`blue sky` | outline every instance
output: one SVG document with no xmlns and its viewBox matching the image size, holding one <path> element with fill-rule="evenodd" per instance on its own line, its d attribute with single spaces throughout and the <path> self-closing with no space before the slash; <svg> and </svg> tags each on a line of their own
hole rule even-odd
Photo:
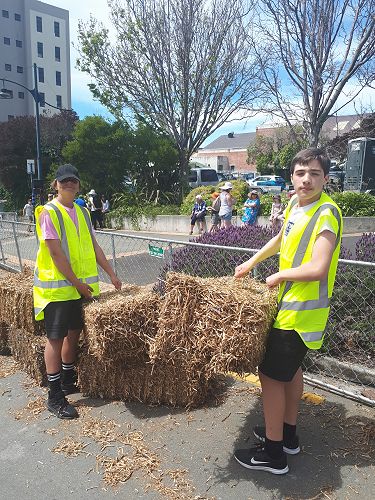
<svg viewBox="0 0 375 500">
<path fill-rule="evenodd" d="M 69 10 L 70 16 L 71 58 L 72 92 L 72 107 L 82 119 L 86 116 L 95 114 L 110 118 L 110 114 L 99 102 L 94 100 L 87 86 L 91 81 L 89 76 L 79 71 L 75 68 L 75 64 L 78 54 L 74 46 L 77 44 L 78 21 L 81 20 L 85 21 L 89 20 L 91 14 L 109 27 L 110 25 L 108 13 L 109 11 L 106 0 L 47 0 L 46 3 Z M 223 125 L 204 142 L 204 145 L 210 142 L 219 136 L 230 132 L 241 133 L 255 131 L 256 127 L 271 120 L 269 116 L 263 114 L 244 120 L 232 121 Z M 375 92 L 371 89 L 364 91 L 362 97 L 356 99 L 357 109 L 370 104 L 375 108 Z M 356 112 L 353 105 L 349 105 L 340 112 L 340 114 L 353 114 Z"/>
</svg>

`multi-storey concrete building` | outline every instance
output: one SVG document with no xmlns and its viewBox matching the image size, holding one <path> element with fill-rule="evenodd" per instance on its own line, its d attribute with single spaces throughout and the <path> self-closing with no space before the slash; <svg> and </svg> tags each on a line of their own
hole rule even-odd
<svg viewBox="0 0 375 500">
<path fill-rule="evenodd" d="M 16 116 L 35 115 L 35 101 L 30 93 L 18 86 L 8 82 L 3 82 L 2 78 L 14 81 L 30 89 L 34 89 L 34 83 L 33 64 L 36 63 L 39 92 L 46 102 L 60 108 L 71 108 L 70 42 L 69 31 L 69 11 L 35 0 L 1 0 L 0 5 L 0 87 L 12 91 L 13 99 L 0 99 L 0 121 L 6 121 Z M 51 114 L 59 111 L 43 103 L 40 112 Z"/>
</svg>

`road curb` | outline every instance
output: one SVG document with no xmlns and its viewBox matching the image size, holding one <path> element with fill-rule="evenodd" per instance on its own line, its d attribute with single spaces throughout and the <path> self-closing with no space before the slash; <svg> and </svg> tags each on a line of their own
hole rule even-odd
<svg viewBox="0 0 375 500">
<path fill-rule="evenodd" d="M 350 363 L 337 360 L 334 358 L 326 356 L 307 356 L 304 361 L 304 367 L 311 372 L 321 371 L 330 376 L 337 376 L 351 382 L 360 383 L 364 385 L 375 387 L 375 370 L 354 363 Z"/>
</svg>

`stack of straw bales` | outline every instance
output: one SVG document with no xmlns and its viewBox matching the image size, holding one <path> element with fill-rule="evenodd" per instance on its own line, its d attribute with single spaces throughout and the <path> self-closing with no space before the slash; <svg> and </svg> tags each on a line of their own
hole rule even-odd
<svg viewBox="0 0 375 500">
<path fill-rule="evenodd" d="M 79 362 L 79 382 L 83 393 L 94 397 L 99 396 L 110 399 L 135 400 L 146 402 L 157 402 L 150 398 L 149 392 L 151 369 L 149 363 L 149 344 L 156 335 L 159 312 L 160 299 L 158 295 L 150 291 L 149 287 L 126 287 L 120 292 L 88 304 L 84 308 L 85 325 L 84 342 L 85 346 Z"/>
<path fill-rule="evenodd" d="M 46 373 L 44 361 L 44 350 L 45 342 L 43 322 L 36 322 L 34 318 L 33 309 L 33 298 L 32 291 L 33 275 L 30 269 L 25 268 L 22 274 L 11 274 L 0 283 L 0 320 L 5 326 L 7 333 L 7 344 L 10 349 L 12 354 L 22 369 L 30 375 L 40 385 L 46 385 Z"/>
<path fill-rule="evenodd" d="M 242 374 L 246 372 L 254 372 L 261 361 L 264 354 L 266 338 L 276 315 L 276 291 L 270 291 L 267 286 L 252 279 L 241 281 L 235 280 L 231 277 L 213 278 L 200 278 L 177 273 L 169 273 L 166 282 L 166 292 L 160 313 L 158 331 L 150 350 L 150 359 L 158 369 L 163 369 L 167 379 L 171 378 L 177 366 L 180 374 L 185 380 L 189 400 L 200 403 L 204 398 L 210 382 L 218 373 L 232 371 Z"/>
<path fill-rule="evenodd" d="M 0 322 L 0 355 L 4 355 L 9 354 L 10 351 L 8 343 L 8 332 L 9 326 L 4 322 Z"/>
</svg>

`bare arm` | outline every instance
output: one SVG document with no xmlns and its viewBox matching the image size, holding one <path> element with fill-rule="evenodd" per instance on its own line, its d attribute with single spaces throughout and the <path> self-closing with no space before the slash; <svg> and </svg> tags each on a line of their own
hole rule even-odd
<svg viewBox="0 0 375 500">
<path fill-rule="evenodd" d="M 77 290 L 80 294 L 86 298 L 92 298 L 92 288 L 85 283 L 80 282 L 74 273 L 67 258 L 66 257 L 62 249 L 60 240 L 49 240 L 45 240 L 45 241 L 50 253 L 52 259 L 56 267 Z"/>
<path fill-rule="evenodd" d="M 278 272 L 268 277 L 266 280 L 267 285 L 271 288 L 277 286 L 284 281 L 297 281 L 301 282 L 318 281 L 327 277 L 331 260 L 335 247 L 336 235 L 328 230 L 326 230 L 321 233 L 317 237 L 313 248 L 312 257 L 310 261 L 295 268 L 286 269 Z"/>
<path fill-rule="evenodd" d="M 268 242 L 252 257 L 247 261 L 243 263 L 236 267 L 234 278 L 241 278 L 248 274 L 257 264 L 270 257 L 278 253 L 280 249 L 281 243 L 282 233 L 282 229 L 279 233 Z"/>
</svg>

